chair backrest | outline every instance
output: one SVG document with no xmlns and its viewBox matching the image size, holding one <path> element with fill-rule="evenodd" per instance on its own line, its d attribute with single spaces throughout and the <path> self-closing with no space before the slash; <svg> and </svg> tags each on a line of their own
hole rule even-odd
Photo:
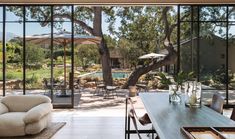
<svg viewBox="0 0 235 139">
<path fill-rule="evenodd" d="M 138 118 L 134 108 L 133 102 L 131 98 L 127 98 L 128 100 L 129 105 L 130 103 L 130 107 L 128 115 L 132 120 L 134 127 L 139 138 L 139 139 L 143 139 L 142 138 L 140 134 L 137 126 L 137 122 L 136 122 Z"/>
<path fill-rule="evenodd" d="M 49 97 L 41 95 L 16 95 L 12 96 L 7 96 L 3 98 L 2 98 L 1 102 L 5 105 L 6 105 L 10 113 L 11 112 L 26 112 L 32 108 L 43 103 L 51 103 L 51 99 Z"/>
<path fill-rule="evenodd" d="M 103 80 L 95 80 L 95 84 L 97 85 L 104 84 Z"/>
<path fill-rule="evenodd" d="M 230 119 L 231 119 L 235 121 L 235 108 L 234 106 Z"/>
<path fill-rule="evenodd" d="M 131 115 L 129 116 L 131 116 L 138 119 L 138 117 L 135 110 L 133 102 L 131 98 L 127 98 L 128 100 L 128 104 L 129 102 L 130 108 L 129 113 L 131 113 Z"/>
<path fill-rule="evenodd" d="M 224 97 L 221 95 L 217 93 L 215 93 L 212 98 L 212 102 L 210 106 L 210 108 L 216 111 L 217 112 L 222 114 L 223 112 Z"/>
</svg>

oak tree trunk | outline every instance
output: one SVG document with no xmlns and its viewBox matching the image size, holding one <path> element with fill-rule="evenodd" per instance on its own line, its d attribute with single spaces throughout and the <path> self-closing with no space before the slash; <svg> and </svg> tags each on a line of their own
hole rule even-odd
<svg viewBox="0 0 235 139">
<path fill-rule="evenodd" d="M 99 51 L 101 58 L 102 70 L 103 74 L 103 78 L 105 85 L 112 85 L 112 77 L 110 61 L 110 55 L 109 50 L 105 41 L 104 36 L 103 38 L 102 27 L 102 7 L 94 7 L 94 15 L 93 30 L 93 34 L 94 36 L 98 36 L 102 39 L 100 44 L 99 45 Z"/>
<path fill-rule="evenodd" d="M 126 89 L 130 86 L 135 86 L 139 78 L 143 75 L 151 71 L 152 70 L 159 68 L 166 65 L 173 64 L 177 61 L 177 53 L 174 49 L 173 47 L 170 47 L 166 50 L 168 50 L 168 55 L 162 60 L 158 61 L 154 61 L 148 65 L 145 65 L 141 67 L 136 68 L 131 74 L 127 81 L 122 87 L 122 88 Z"/>
<path fill-rule="evenodd" d="M 165 27 L 164 28 L 164 36 L 165 34 L 164 40 L 164 44 L 165 48 L 168 52 L 168 55 L 162 60 L 158 61 L 154 61 L 148 65 L 144 65 L 143 67 L 139 67 L 134 70 L 131 74 L 127 81 L 123 86 L 123 88 L 129 88 L 127 87 L 132 86 L 136 85 L 137 82 L 140 77 L 145 74 L 151 71 L 152 70 L 159 68 L 163 66 L 172 64 L 176 63 L 177 59 L 177 52 L 175 51 L 170 39 L 171 39 L 171 35 L 173 31 L 177 24 L 170 24 L 168 20 L 168 13 L 170 9 L 170 7 L 164 7 L 162 12 L 162 16 L 161 19 Z"/>
</svg>

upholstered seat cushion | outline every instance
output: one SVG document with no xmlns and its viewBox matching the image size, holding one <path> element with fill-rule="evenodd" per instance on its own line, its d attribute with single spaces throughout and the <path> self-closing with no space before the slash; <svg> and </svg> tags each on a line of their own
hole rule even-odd
<svg viewBox="0 0 235 139">
<path fill-rule="evenodd" d="M 0 103 L 0 114 L 4 114 L 4 113 L 8 112 L 8 109 L 4 104 Z"/>
<path fill-rule="evenodd" d="M 41 118 L 41 120 L 30 124 L 27 124 L 25 128 L 25 133 L 28 134 L 35 134 L 39 133 L 45 128 L 48 126 L 51 120 L 51 114 L 49 114 Z"/>
<path fill-rule="evenodd" d="M 51 120 L 51 112 L 53 108 L 52 107 L 51 100 L 49 97 L 41 95 L 17 95 L 13 96 L 7 96 L 1 99 L 0 106 L 0 137 L 8 137 L 19 136 L 23 136 L 27 134 L 35 134 L 40 133 L 43 129 L 47 128 Z"/>
<path fill-rule="evenodd" d="M 41 104 L 33 108 L 26 113 L 26 115 L 23 120 L 24 120 L 25 123 L 28 124 L 32 123 L 37 122 L 43 118 L 43 117 L 47 115 L 51 112 L 53 108 L 52 109 L 52 104 L 50 103 L 44 103 L 42 104 Z"/>
<path fill-rule="evenodd" d="M 10 112 L 26 112 L 33 108 L 34 107 L 40 104 L 45 103 L 51 103 L 51 101 L 49 97 L 44 96 L 40 95 L 36 96 L 30 95 L 25 96 L 23 95 L 19 95 L 15 96 L 7 96 L 5 97 L 1 100 L 3 104 L 5 104 L 9 111 Z"/>
<path fill-rule="evenodd" d="M 8 112 L 10 113 L 5 113 L 1 115 L 0 116 L 0 136 L 14 136 L 25 135 L 25 124 L 23 120 L 24 116 L 25 118 L 26 113 L 24 112 Z"/>
</svg>

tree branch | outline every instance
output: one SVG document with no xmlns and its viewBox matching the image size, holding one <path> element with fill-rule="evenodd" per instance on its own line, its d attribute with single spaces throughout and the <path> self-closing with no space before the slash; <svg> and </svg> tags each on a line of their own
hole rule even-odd
<svg viewBox="0 0 235 139">
<path fill-rule="evenodd" d="M 164 31 L 165 36 L 164 39 L 164 44 L 167 48 L 167 43 L 170 43 L 170 33 L 169 35 L 170 31 L 169 22 L 167 18 L 168 18 L 167 14 L 170 9 L 170 7 L 165 7 L 163 10 L 161 19 L 162 19 L 163 22 L 165 26 Z"/>
<path fill-rule="evenodd" d="M 111 10 L 115 7 L 113 6 L 109 6 L 111 7 L 106 7 L 108 8 L 103 7 L 103 10 L 107 12 L 111 12 Z"/>
<path fill-rule="evenodd" d="M 171 25 L 170 30 L 170 35 L 172 33 L 175 27 L 177 27 L 178 23 L 179 22 L 176 23 Z M 182 16 L 180 20 L 182 21 L 183 20 L 190 15 L 188 14 L 184 14 L 186 15 Z"/>
<path fill-rule="evenodd" d="M 91 34 L 93 34 L 93 28 L 88 25 L 84 22 L 78 19 L 74 19 L 74 23 L 78 24 L 87 31 Z M 72 20 L 72 19 L 71 15 L 67 14 L 57 14 L 53 15 L 54 20 L 56 18 L 66 18 Z M 40 25 L 45 26 L 49 23 L 47 22 L 44 22 Z M 50 18 L 46 18 L 47 20 L 48 22 L 49 20 Z"/>
</svg>

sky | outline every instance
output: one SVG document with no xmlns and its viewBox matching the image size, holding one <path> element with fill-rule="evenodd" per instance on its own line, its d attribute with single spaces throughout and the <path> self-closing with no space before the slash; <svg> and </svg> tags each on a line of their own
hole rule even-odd
<svg viewBox="0 0 235 139">
<path fill-rule="evenodd" d="M 47 26 L 48 27 L 41 27 L 39 23 L 31 23 L 27 22 L 26 25 L 26 36 L 29 35 L 41 34 L 46 33 L 50 33 L 51 28 Z M 21 23 L 7 23 L 6 26 L 6 32 L 9 32 L 14 34 L 18 36 L 23 36 L 23 24 Z M 12 13 L 7 11 L 6 14 L 6 21 L 19 21 L 19 17 L 16 16 Z M 106 17 L 103 13 L 102 24 L 102 29 L 104 34 L 111 34 L 108 31 L 108 23 L 105 22 Z M 62 24 L 62 28 L 66 30 L 67 31 L 71 32 L 71 22 L 67 22 Z M 118 17 L 115 23 L 115 29 L 117 30 L 120 25 L 120 20 Z M 2 9 L 0 6 L 0 21 L 2 21 Z M 54 32 L 58 32 L 58 30 L 54 28 Z M 0 32 L 2 32 L 2 28 L 0 28 Z M 92 25 L 91 23 L 88 25 Z M 0 25 L 2 26 L 1 22 Z"/>
<path fill-rule="evenodd" d="M 50 33 L 50 27 L 42 27 L 38 24 L 40 23 L 31 23 L 27 22 L 26 25 L 26 36 L 30 35 L 41 34 Z M 18 36 L 23 36 L 23 26 L 22 22 L 20 23 L 7 23 L 6 26 L 6 32 L 9 32 L 14 34 Z M 105 22 L 105 21 L 107 17 L 103 14 L 102 19 L 102 25 L 103 33 L 111 35 L 110 34 L 108 31 L 108 23 Z M 8 11 L 6 13 L 6 20 L 9 21 L 14 21 L 19 20 L 19 17 L 16 16 L 12 13 Z M 63 29 L 64 29 L 67 31 L 71 32 L 71 22 L 67 22 L 63 24 L 62 25 Z M 121 25 L 120 21 L 121 19 L 117 17 L 116 21 L 114 25 L 116 32 L 118 29 Z M 235 26 L 233 26 L 229 31 L 229 33 L 231 33 L 235 35 Z M 2 7 L 0 7 L 0 21 L 2 21 Z M 58 32 L 58 31 L 55 27 L 54 32 Z M 0 32 L 2 32 L 2 27 L 0 27 Z M 175 5 L 175 11 L 177 7 Z M 89 25 L 92 25 L 90 22 Z M 0 26 L 2 25 L 0 22 Z M 112 37 L 114 37 L 113 35 Z M 224 30 L 225 32 L 225 29 Z"/>
</svg>

